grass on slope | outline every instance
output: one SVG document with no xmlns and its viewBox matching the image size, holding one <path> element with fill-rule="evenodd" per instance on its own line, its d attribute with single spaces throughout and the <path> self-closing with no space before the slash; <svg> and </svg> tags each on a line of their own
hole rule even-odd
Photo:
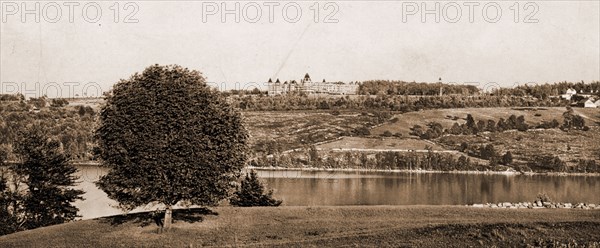
<svg viewBox="0 0 600 248">
<path fill-rule="evenodd" d="M 472 115 L 476 122 L 480 120 L 486 121 L 491 119 L 496 122 L 501 118 L 507 119 L 511 115 L 519 116 L 523 115 L 527 123 L 531 125 L 536 125 L 544 121 L 551 122 L 554 118 L 561 123 L 563 122 L 562 114 L 567 110 L 564 108 L 556 107 L 550 108 L 467 108 L 445 109 L 426 110 L 401 114 L 394 116 L 399 119 L 396 123 L 390 122 L 373 129 L 371 133 L 375 135 L 379 135 L 386 131 L 393 133 L 401 132 L 404 137 L 410 134 L 410 128 L 416 125 L 426 126 L 429 122 L 438 122 L 445 128 L 451 128 L 455 122 L 461 124 L 466 122 L 466 118 L 468 114 Z M 582 115 L 586 120 L 586 124 L 592 126 L 598 125 L 600 121 L 600 109 L 592 109 L 574 108 L 576 114 Z"/>
<path fill-rule="evenodd" d="M 271 145 L 279 146 L 280 151 L 288 150 L 301 147 L 305 144 L 310 144 L 327 140 L 331 140 L 344 135 L 348 135 L 353 129 L 363 126 L 369 126 L 374 124 L 376 118 L 369 115 L 362 115 L 357 112 L 343 112 L 338 115 L 334 115 L 329 111 L 275 111 L 273 112 L 243 112 L 244 121 L 250 135 L 251 146 L 258 151 L 264 149 L 264 146 Z"/>
<path fill-rule="evenodd" d="M 424 140 L 407 138 L 383 137 L 374 138 L 374 137 L 369 138 L 361 137 L 345 137 L 341 139 L 333 142 L 318 145 L 317 147 L 325 150 L 334 149 L 389 149 L 412 150 L 425 150 L 428 145 L 433 150 L 445 150 L 442 147 L 430 141 Z"/>
<path fill-rule="evenodd" d="M 205 215 L 202 222 L 191 223 L 178 221 L 170 232 L 157 234 L 155 224 L 143 226 L 139 222 L 133 221 L 117 224 L 110 218 L 81 221 L 21 232 L 0 237 L 0 247 L 144 247 L 257 246 L 339 246 L 343 245 L 376 246 L 435 246 L 442 245 L 458 247 L 471 245 L 484 246 L 494 245 L 513 246 L 519 242 L 531 243 L 557 240 L 563 243 L 600 241 L 600 210 L 554 209 L 495 209 L 464 207 L 432 206 L 355 206 L 351 207 L 289 207 L 267 208 L 243 208 L 223 207 L 214 209 L 219 215 Z"/>
</svg>

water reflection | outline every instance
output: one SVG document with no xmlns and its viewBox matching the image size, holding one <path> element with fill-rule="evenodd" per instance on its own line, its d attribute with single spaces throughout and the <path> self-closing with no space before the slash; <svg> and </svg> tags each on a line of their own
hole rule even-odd
<svg viewBox="0 0 600 248">
<path fill-rule="evenodd" d="M 545 192 L 557 201 L 577 203 L 578 202 L 600 203 L 600 177 L 572 176 L 547 176 L 537 175 L 533 176 L 517 175 L 509 176 L 501 175 L 423 173 L 365 172 L 354 171 L 350 172 L 283 170 L 261 170 L 257 172 L 274 192 L 277 198 L 284 200 L 284 205 L 293 206 L 338 205 L 459 205 L 492 202 L 513 202 L 532 201 L 538 193 Z M 92 166 L 81 166 L 78 173 L 81 183 L 77 186 L 85 191 L 84 200 L 76 203 L 84 219 L 122 213 L 114 207 L 117 203 L 107 198 L 106 194 L 97 188 L 94 183 L 102 175 L 107 174 L 108 169 Z"/>
<path fill-rule="evenodd" d="M 515 202 L 532 201 L 538 193 L 545 192 L 551 196 L 557 201 L 568 202 L 581 202 L 600 203 L 600 188 L 598 183 L 600 177 L 572 176 L 516 175 L 501 175 L 422 173 L 359 172 L 290 171 L 259 171 L 259 175 L 268 183 L 270 187 L 276 189 L 275 195 L 285 200 L 285 205 L 457 205 L 492 202 Z"/>
</svg>

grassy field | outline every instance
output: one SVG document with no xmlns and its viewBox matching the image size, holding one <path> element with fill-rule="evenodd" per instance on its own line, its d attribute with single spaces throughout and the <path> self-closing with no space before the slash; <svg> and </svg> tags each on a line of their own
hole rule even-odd
<svg viewBox="0 0 600 248">
<path fill-rule="evenodd" d="M 316 147 L 324 150 L 337 149 L 387 149 L 410 150 L 425 150 L 427 146 L 436 151 L 444 150 L 444 148 L 430 141 L 425 140 L 404 138 L 386 137 L 369 138 L 361 137 L 343 137 L 342 139 L 335 141 L 319 145 Z"/>
<path fill-rule="evenodd" d="M 428 110 L 401 114 L 394 116 L 399 119 L 396 123 L 390 122 L 375 128 L 370 132 L 375 135 L 379 135 L 386 131 L 393 133 L 401 132 L 404 137 L 410 135 L 410 128 L 416 125 L 426 126 L 429 122 L 437 122 L 443 125 L 444 128 L 450 128 L 456 121 L 460 124 L 465 123 L 467 115 L 471 114 L 476 121 L 492 119 L 497 122 L 501 118 L 508 119 L 509 116 L 513 114 L 517 116 L 523 115 L 527 123 L 531 125 L 535 125 L 543 121 L 551 121 L 556 118 L 561 124 L 563 120 L 562 115 L 566 110 L 565 108 L 530 108 L 526 109 L 522 108 L 459 108 L 455 109 L 444 109 Z M 592 109 L 574 108 L 576 114 L 583 116 L 586 120 L 586 124 L 590 126 L 597 126 L 600 121 L 600 109 Z"/>
<path fill-rule="evenodd" d="M 289 207 L 267 208 L 242 208 L 222 207 L 213 209 L 218 213 L 199 216 L 204 220 L 192 223 L 178 220 L 170 232 L 158 234 L 155 224 L 141 225 L 141 221 L 131 220 L 123 222 L 120 218 L 106 218 L 76 222 L 26 231 L 0 237 L 0 247 L 199 247 L 203 246 L 222 247 L 253 246 L 286 247 L 313 247 L 366 246 L 370 247 L 393 246 L 424 247 L 509 246 L 519 246 L 557 243 L 600 244 L 600 210 L 559 209 L 496 209 L 450 206 L 355 206 L 351 207 Z"/>
</svg>

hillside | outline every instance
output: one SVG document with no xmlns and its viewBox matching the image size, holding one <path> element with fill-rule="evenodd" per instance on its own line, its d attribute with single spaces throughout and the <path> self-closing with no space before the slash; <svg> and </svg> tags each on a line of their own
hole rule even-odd
<svg viewBox="0 0 600 248">
<path fill-rule="evenodd" d="M 562 123 L 562 115 L 566 110 L 562 107 L 557 107 L 543 108 L 462 108 L 444 109 L 426 110 L 395 115 L 396 121 L 389 122 L 373 129 L 371 133 L 375 135 L 379 135 L 386 131 L 393 133 L 401 132 L 404 136 L 410 135 L 410 128 L 416 125 L 426 126 L 429 122 L 438 122 L 445 128 L 450 128 L 456 121 L 460 124 L 465 123 L 467 115 L 471 114 L 476 121 L 481 120 L 493 120 L 496 122 L 501 118 L 507 119 L 511 115 L 519 116 L 524 115 L 527 124 L 531 125 L 535 125 L 545 121 L 550 122 L 554 119 Z M 587 125 L 596 126 L 600 123 L 600 109 L 594 109 L 574 108 L 575 113 L 585 117 Z"/>
<path fill-rule="evenodd" d="M 114 247 L 118 245 L 125 247 L 194 247 L 208 246 L 217 247 L 252 246 L 298 247 L 315 246 L 323 247 L 352 246 L 424 246 L 428 247 L 441 246 L 457 247 L 474 246 L 513 246 L 561 244 L 598 245 L 600 241 L 600 210 L 554 209 L 489 209 L 454 206 L 357 206 L 353 207 L 308 207 L 242 208 L 221 207 L 213 209 L 219 214 L 202 215 L 203 221 L 192 223 L 179 220 L 172 231 L 157 235 L 154 223 L 141 227 L 139 220 L 122 223 L 123 217 L 118 217 L 81 221 L 26 231 L 0 237 L 0 247 Z"/>
</svg>

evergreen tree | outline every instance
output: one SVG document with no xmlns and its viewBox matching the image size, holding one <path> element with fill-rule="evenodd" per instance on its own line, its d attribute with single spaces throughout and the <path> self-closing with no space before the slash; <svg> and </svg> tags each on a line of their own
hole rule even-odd
<svg viewBox="0 0 600 248">
<path fill-rule="evenodd" d="M 3 196 L 3 214 L 8 214 L 14 224 L 18 220 L 18 227 L 14 229 L 29 229 L 62 223 L 73 220 L 77 217 L 78 208 L 71 204 L 78 200 L 83 200 L 81 195 L 85 192 L 71 188 L 76 184 L 77 177 L 73 175 L 77 170 L 69 161 L 69 157 L 61 150 L 61 143 L 50 138 L 41 128 L 35 126 L 22 132 L 15 147 L 15 153 L 19 159 L 18 163 L 10 167 L 11 183 L 12 188 L 7 186 L 4 176 L 0 185 Z"/>
<path fill-rule="evenodd" d="M 502 162 L 504 165 L 508 165 L 512 164 L 513 160 L 512 152 L 508 151 L 502 156 Z"/>
<path fill-rule="evenodd" d="M 467 127 L 470 131 L 474 131 L 476 128 L 476 124 L 474 119 L 472 115 L 470 114 L 468 114 L 466 120 L 466 125 Z M 472 133 L 477 133 L 475 132 L 474 132 Z"/>
<path fill-rule="evenodd" d="M 486 130 L 490 132 L 496 132 L 496 125 L 495 121 L 490 119 L 490 120 L 487 121 L 487 125 Z"/>
<path fill-rule="evenodd" d="M 262 183 L 258 178 L 257 173 L 252 169 L 246 176 L 244 180 L 241 182 L 241 186 L 238 190 L 230 200 L 231 205 L 236 206 L 244 207 L 261 206 L 278 206 L 283 202 L 280 200 L 274 199 L 272 195 L 272 190 L 268 190 L 268 192 L 265 192 L 265 187 Z"/>
<path fill-rule="evenodd" d="M 507 129 L 505 121 L 503 118 L 500 118 L 497 124 L 497 126 L 496 130 L 500 132 L 501 132 Z"/>
<path fill-rule="evenodd" d="M 8 181 L 6 177 L 6 172 L 4 169 L 6 165 L 5 162 L 8 156 L 8 151 L 4 147 L 0 147 L 0 236 L 3 235 L 15 232 L 18 230 L 18 226 L 17 215 L 11 209 L 15 200 L 14 194 L 13 194 L 8 185 Z"/>
<path fill-rule="evenodd" d="M 14 200 L 8 187 L 6 179 L 3 172 L 0 176 L 0 236 L 3 235 L 15 232 L 17 231 L 17 224 L 16 215 L 13 214 L 10 208 Z"/>
</svg>

